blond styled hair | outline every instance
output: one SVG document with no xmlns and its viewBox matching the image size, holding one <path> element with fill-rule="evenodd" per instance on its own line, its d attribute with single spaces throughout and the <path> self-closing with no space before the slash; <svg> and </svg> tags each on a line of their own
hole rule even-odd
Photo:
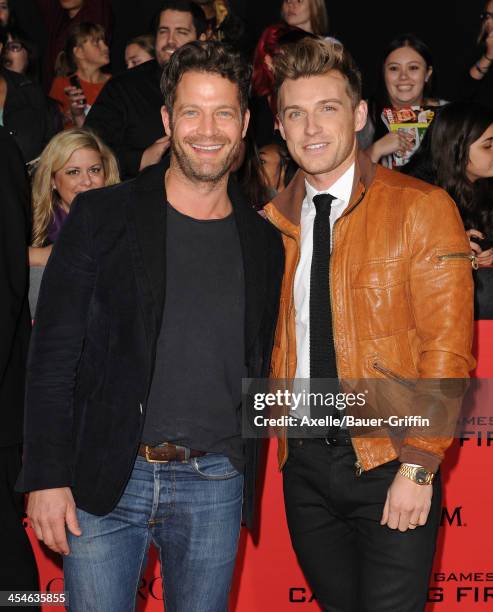
<svg viewBox="0 0 493 612">
<path fill-rule="evenodd" d="M 348 92 L 354 109 L 362 99 L 362 84 L 361 73 L 351 56 L 339 42 L 317 38 L 305 38 L 300 41 L 284 45 L 281 52 L 274 57 L 273 65 L 275 88 L 277 93 L 285 80 L 295 80 L 308 77 L 324 75 L 331 71 L 337 71 L 345 77 Z"/>
<path fill-rule="evenodd" d="M 83 149 L 90 149 L 96 152 L 101 156 L 105 179 L 105 186 L 113 185 L 120 181 L 118 166 L 115 156 L 99 137 L 90 130 L 82 128 L 72 128 L 59 133 L 52 138 L 41 154 L 34 176 L 32 188 L 32 209 L 33 215 L 32 246 L 40 247 L 45 245 L 49 226 L 53 219 L 55 207 L 59 201 L 59 197 L 52 185 L 53 178 L 56 172 L 61 169 L 76 150 Z"/>
</svg>

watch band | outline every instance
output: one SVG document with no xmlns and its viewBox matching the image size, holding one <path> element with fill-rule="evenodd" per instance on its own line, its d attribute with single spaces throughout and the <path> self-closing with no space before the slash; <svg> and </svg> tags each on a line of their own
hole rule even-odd
<svg viewBox="0 0 493 612">
<path fill-rule="evenodd" d="M 435 474 L 426 470 L 421 466 L 414 466 L 404 463 L 402 463 L 399 469 L 399 473 L 407 478 L 420 485 L 425 485 L 432 484 Z"/>
</svg>

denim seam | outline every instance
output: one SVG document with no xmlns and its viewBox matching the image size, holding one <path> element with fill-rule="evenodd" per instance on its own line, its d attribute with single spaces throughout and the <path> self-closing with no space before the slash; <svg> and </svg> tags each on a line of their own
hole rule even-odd
<svg viewBox="0 0 493 612">
<path fill-rule="evenodd" d="M 143 569 L 144 559 L 146 559 L 146 555 L 150 545 L 151 534 L 149 528 L 147 528 L 147 535 L 144 547 L 143 548 L 141 560 L 139 566 L 139 570 L 138 577 L 134 594 L 134 611 L 136 608 L 137 598 L 139 587 L 143 573 Z"/>
<path fill-rule="evenodd" d="M 173 465 L 173 470 L 172 468 L 170 478 L 171 484 L 171 497 L 169 507 L 170 505 L 170 515 L 173 515 L 174 513 L 176 502 L 177 479 L 177 476 L 176 469 Z"/>
<path fill-rule="evenodd" d="M 167 599 L 167 595 L 165 586 L 163 567 L 164 567 L 163 556 L 163 551 L 160 545 L 157 544 L 154 538 L 153 539 L 154 544 L 158 550 L 159 558 L 159 568 L 161 579 L 162 590 L 164 609 L 169 611 L 170 607 Z"/>
<path fill-rule="evenodd" d="M 160 479 L 159 466 L 156 464 L 154 464 L 153 468 L 153 500 L 152 504 L 151 511 L 148 523 L 148 528 L 152 523 L 156 514 L 159 506 L 160 488 Z"/>
</svg>

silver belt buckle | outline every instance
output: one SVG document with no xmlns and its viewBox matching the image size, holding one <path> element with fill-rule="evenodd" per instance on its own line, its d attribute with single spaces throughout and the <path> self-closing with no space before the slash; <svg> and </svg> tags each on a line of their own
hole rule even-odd
<svg viewBox="0 0 493 612">
<path fill-rule="evenodd" d="M 183 450 L 184 454 L 184 459 L 180 462 L 184 463 L 189 461 L 190 459 L 191 450 L 190 448 L 178 445 L 175 445 L 177 450 Z"/>
</svg>

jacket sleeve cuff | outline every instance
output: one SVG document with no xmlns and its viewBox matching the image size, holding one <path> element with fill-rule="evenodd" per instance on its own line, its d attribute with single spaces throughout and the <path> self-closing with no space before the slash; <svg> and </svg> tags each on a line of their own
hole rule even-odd
<svg viewBox="0 0 493 612">
<path fill-rule="evenodd" d="M 73 483 L 73 478 L 70 455 L 67 449 L 67 455 L 65 459 L 54 456 L 50 456 L 49 448 L 44 447 L 39 449 L 31 446 L 27 446 L 27 451 L 25 445 L 24 450 L 23 464 L 15 486 L 15 491 L 25 493 L 30 491 L 64 487 L 71 487 Z"/>
<path fill-rule="evenodd" d="M 421 466 L 430 472 L 436 473 L 441 462 L 441 458 L 439 456 L 409 445 L 404 445 L 401 449 L 399 455 L 399 461 L 402 463 L 409 463 L 416 464 Z"/>
</svg>

